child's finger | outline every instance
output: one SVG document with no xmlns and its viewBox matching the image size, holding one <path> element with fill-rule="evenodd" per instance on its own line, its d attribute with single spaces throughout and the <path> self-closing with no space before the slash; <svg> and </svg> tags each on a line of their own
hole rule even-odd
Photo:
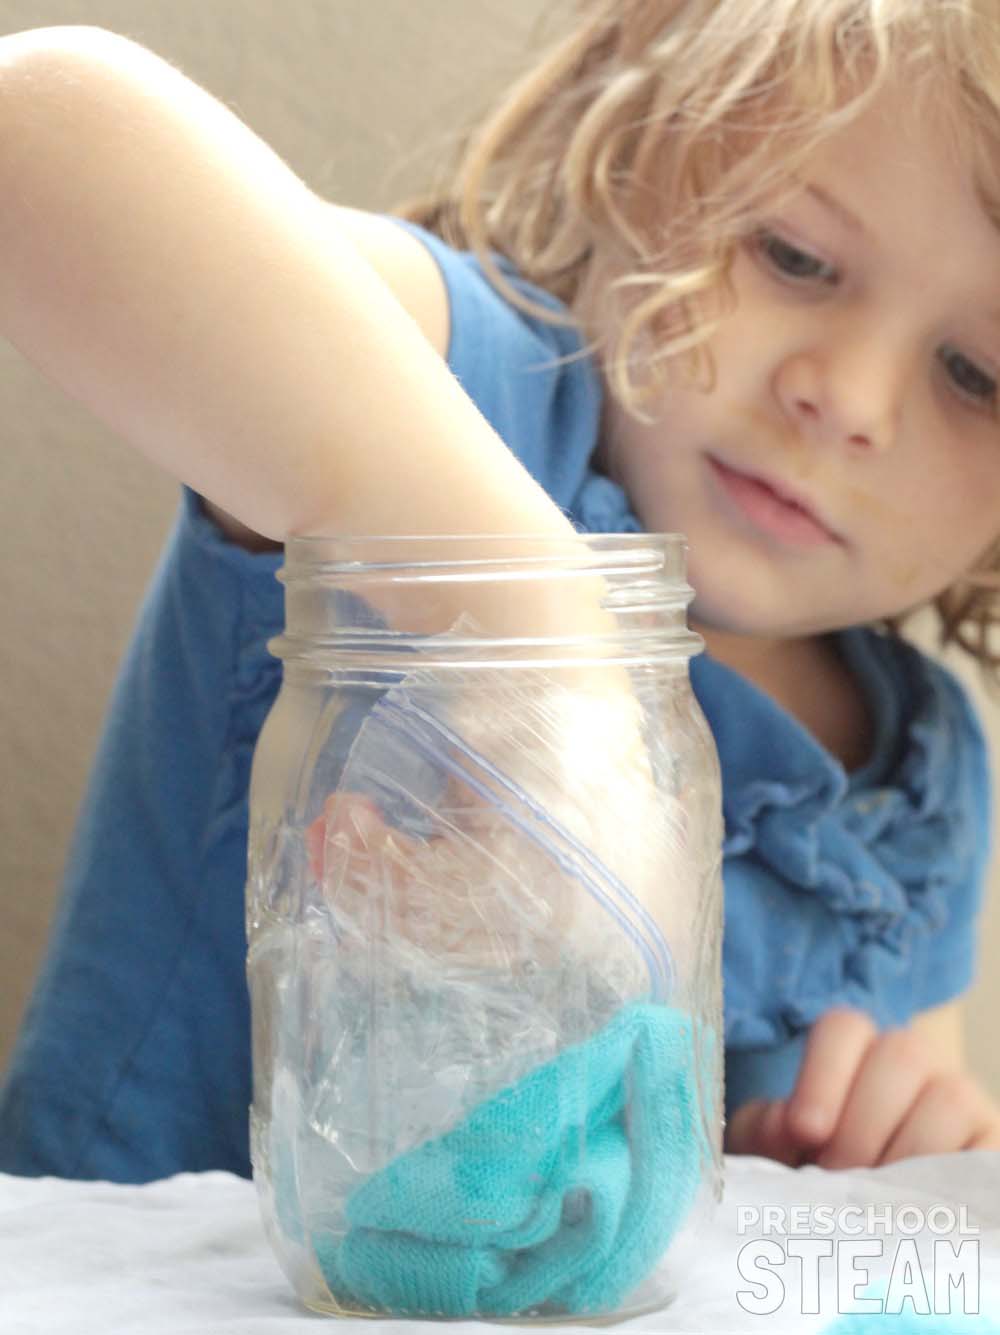
<svg viewBox="0 0 1000 1335">
<path fill-rule="evenodd" d="M 964 1148 L 971 1150 L 983 1150 L 1000 1151 L 1000 1112 L 996 1112 L 987 1127 L 976 1135 Z"/>
<path fill-rule="evenodd" d="M 816 1160 L 823 1168 L 840 1169 L 875 1165 L 882 1162 L 886 1149 L 901 1126 L 905 1124 L 934 1074 L 926 1046 L 911 1031 L 900 1029 L 887 1032 L 869 1048 L 852 1086 L 834 1132 Z"/>
<path fill-rule="evenodd" d="M 341 833 L 367 847 L 381 838 L 386 825 L 375 801 L 366 795 L 352 792 L 345 793 L 337 791 L 328 797 L 324 805 L 323 818 L 326 837 L 331 838 Z"/>
<path fill-rule="evenodd" d="M 390 834 L 400 843 L 408 842 L 398 831 L 390 831 L 375 801 L 365 794 L 337 792 L 327 798 L 321 815 L 307 828 L 305 833 L 310 869 L 317 881 L 323 880 L 327 843 L 339 836 L 344 836 L 352 853 L 367 853 L 383 845 Z"/>
<path fill-rule="evenodd" d="M 871 1018 L 862 1012 L 846 1008 L 838 1008 L 823 1014 L 810 1032 L 798 1080 L 788 1102 L 786 1118 L 789 1134 L 804 1147 L 817 1147 L 826 1144 L 840 1121 L 854 1079 L 867 1053 L 877 1038 L 877 1030 Z"/>
<path fill-rule="evenodd" d="M 727 1121 L 725 1133 L 725 1149 L 727 1153 L 754 1155 L 768 1158 L 796 1167 L 802 1158 L 799 1151 L 788 1139 L 785 1124 L 786 1105 L 783 1101 L 758 1099 L 751 1101 L 737 1109 Z"/>
<path fill-rule="evenodd" d="M 917 1155 L 951 1152 L 969 1147 L 977 1141 L 998 1134 L 996 1111 L 972 1079 L 960 1072 L 946 1072 L 929 1081 L 882 1155 L 881 1164 Z"/>
<path fill-rule="evenodd" d="M 759 1099 L 744 1104 L 735 1110 L 726 1122 L 724 1139 L 726 1152 L 737 1154 L 748 1154 L 759 1153 L 757 1147 L 760 1142 L 760 1125 L 770 1106 L 769 1100 Z"/>
</svg>

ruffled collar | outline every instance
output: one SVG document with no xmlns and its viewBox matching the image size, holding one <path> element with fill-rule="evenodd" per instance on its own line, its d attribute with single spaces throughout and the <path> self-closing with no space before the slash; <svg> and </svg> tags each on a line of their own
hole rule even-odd
<svg viewBox="0 0 1000 1335">
<path fill-rule="evenodd" d="M 692 683 L 724 761 L 724 807 L 728 829 L 727 852 L 742 852 L 750 841 L 748 833 L 760 811 L 772 806 L 797 807 L 798 818 L 807 822 L 841 805 L 851 795 L 864 793 L 890 780 L 901 749 L 906 750 L 905 730 L 910 722 L 920 737 L 935 742 L 935 751 L 941 750 L 942 735 L 921 725 L 920 713 L 934 706 L 934 693 L 922 654 L 901 642 L 892 645 L 884 636 L 863 627 L 837 632 L 836 645 L 867 699 L 876 728 L 872 752 L 862 767 L 850 773 L 797 719 L 746 678 L 705 653 L 691 661 Z"/>
<path fill-rule="evenodd" d="M 578 528 L 584 532 L 595 533 L 640 533 L 644 531 L 637 517 L 632 510 L 622 487 L 604 475 L 596 473 L 588 465 L 570 508 L 571 517 Z"/>
<path fill-rule="evenodd" d="M 954 891 L 971 877 L 988 777 L 981 736 L 965 696 L 951 676 L 908 643 L 865 628 L 839 633 L 838 642 L 871 701 L 879 729 L 874 752 L 864 767 L 852 775 L 791 716 L 740 675 L 704 655 L 692 663 L 692 682 L 717 742 L 723 771 L 727 892 L 739 889 L 738 863 L 748 858 L 792 893 L 803 892 L 829 913 L 827 934 L 813 942 L 815 968 L 801 971 L 795 996 L 771 995 L 771 1019 L 787 1034 L 812 1023 L 823 1010 L 837 1003 L 897 1008 L 920 943 L 940 932 L 954 910 Z M 831 930 L 837 917 L 842 924 L 834 933 L 840 958 L 836 984 L 819 956 L 832 949 Z"/>
<path fill-rule="evenodd" d="M 751 831 L 761 812 L 771 808 L 796 808 L 796 820 L 808 825 L 842 806 L 865 817 L 861 822 L 872 836 L 887 823 L 886 794 L 897 793 L 897 819 L 923 820 L 948 804 L 948 793 L 955 790 L 960 753 L 957 736 L 968 720 L 962 696 L 950 678 L 913 646 L 865 627 L 838 632 L 836 642 L 868 699 L 877 728 L 873 752 L 863 766 L 850 774 L 804 726 L 751 682 L 704 653 L 691 662 L 692 683 L 724 761 L 724 801 L 728 852 L 739 853 L 752 842 Z"/>
</svg>

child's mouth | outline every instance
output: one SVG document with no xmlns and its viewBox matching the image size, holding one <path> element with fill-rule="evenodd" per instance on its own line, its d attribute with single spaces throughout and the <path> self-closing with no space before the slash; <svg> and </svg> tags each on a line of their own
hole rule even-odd
<svg viewBox="0 0 1000 1335">
<path fill-rule="evenodd" d="M 833 531 L 804 503 L 790 496 L 777 486 L 760 477 L 738 471 L 713 456 L 707 455 L 712 472 L 725 496 L 755 528 L 792 546 L 811 547 L 833 544 L 843 545 L 843 539 Z"/>
</svg>

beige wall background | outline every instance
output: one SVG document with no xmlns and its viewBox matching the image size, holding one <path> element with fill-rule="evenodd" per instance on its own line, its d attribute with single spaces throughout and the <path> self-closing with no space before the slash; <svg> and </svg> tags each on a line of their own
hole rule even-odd
<svg viewBox="0 0 1000 1335">
<path fill-rule="evenodd" d="M 113 677 L 143 590 L 177 506 L 177 487 L 49 383 L 0 339 L 0 415 L 5 440 L 0 455 L 0 601 L 5 623 L 0 704 L 0 1070 L 4 1063 L 42 951 L 72 827 Z M 92 23 L 132 37 L 162 55 L 230 106 L 318 192 L 342 203 L 381 209 L 424 184 L 457 127 L 518 69 L 523 52 L 538 42 L 540 17 L 553 9 L 539 0 L 270 0 L 0 0 L 0 34 L 55 24 Z M 981 971 L 968 1008 L 968 1039 L 974 1065 L 1000 1097 L 1000 1047 L 992 1040 L 1000 1001 L 1000 890 L 994 873 L 984 935 Z M 988 701 L 979 695 L 1000 758 L 1000 698 Z M 959 671 L 975 687 L 974 674 L 959 663 Z"/>
</svg>

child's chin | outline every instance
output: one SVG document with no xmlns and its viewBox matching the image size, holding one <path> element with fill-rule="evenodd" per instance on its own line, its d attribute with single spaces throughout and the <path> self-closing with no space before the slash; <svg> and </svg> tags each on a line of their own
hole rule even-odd
<svg viewBox="0 0 1000 1335">
<path fill-rule="evenodd" d="M 768 600 L 743 593 L 735 581 L 733 586 L 714 595 L 711 590 L 698 591 L 689 608 L 689 620 L 694 629 L 750 637 L 770 637 L 779 638 L 797 633 L 787 615 L 787 607 L 782 609 L 776 597 L 768 606 Z"/>
</svg>

